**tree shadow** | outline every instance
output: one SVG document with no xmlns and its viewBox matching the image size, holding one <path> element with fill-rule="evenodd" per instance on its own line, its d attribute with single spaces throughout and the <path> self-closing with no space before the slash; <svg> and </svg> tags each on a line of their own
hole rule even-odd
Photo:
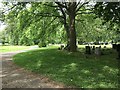
<svg viewBox="0 0 120 90">
<path fill-rule="evenodd" d="M 46 49 L 42 50 L 38 50 L 33 52 L 22 53 L 15 56 L 15 63 L 24 67 L 32 71 L 46 76 L 56 81 L 65 83 L 65 85 L 75 87 L 90 88 L 94 87 L 95 88 L 103 87 L 101 88 L 116 88 L 118 85 L 118 78 L 117 73 L 118 75 L 118 70 L 117 63 L 118 63 L 114 58 L 114 54 L 113 56 L 109 54 L 102 56 L 98 59 L 95 59 L 93 56 L 89 58 L 86 58 L 82 52 L 73 53 L 69 53 L 65 51 L 61 51 L 54 49 Z M 21 55 L 22 55 L 24 56 L 20 56 Z M 25 57 L 26 56 L 28 57 Z M 24 57 L 24 60 L 23 58 Z"/>
</svg>

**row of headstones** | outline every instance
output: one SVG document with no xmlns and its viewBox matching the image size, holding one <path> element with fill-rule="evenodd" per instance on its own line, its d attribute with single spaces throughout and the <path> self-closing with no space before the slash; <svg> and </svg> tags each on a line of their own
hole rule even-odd
<svg viewBox="0 0 120 90">
<path fill-rule="evenodd" d="M 86 54 L 90 54 L 95 53 L 97 55 L 101 55 L 101 46 L 97 47 L 93 46 L 86 46 Z M 64 50 L 65 49 L 64 45 L 62 45 L 57 49 L 60 50 Z M 103 47 L 106 48 L 106 47 L 107 46 Z"/>
<path fill-rule="evenodd" d="M 97 47 L 93 46 L 87 46 L 85 47 L 86 49 L 85 53 L 88 54 L 94 54 L 100 56 L 102 54 L 101 50 L 101 46 Z M 118 53 L 118 59 L 120 59 L 120 44 L 112 44 L 112 48 L 116 50 Z M 60 48 L 57 49 L 62 50 L 64 49 L 64 45 L 61 45 Z M 106 46 L 103 47 L 106 48 Z"/>
<path fill-rule="evenodd" d="M 101 46 L 97 47 L 93 46 L 94 47 L 90 46 L 86 46 L 86 54 L 90 54 L 95 53 L 97 55 L 101 55 Z M 65 49 L 64 45 L 62 45 L 57 49 L 60 50 L 64 50 Z M 106 47 L 107 46 L 103 47 L 106 48 Z"/>
<path fill-rule="evenodd" d="M 100 54 L 101 56 L 101 46 L 97 47 L 93 46 L 85 46 L 85 51 L 86 49 L 85 53 L 88 54 L 95 54 L 99 56 Z M 105 48 L 106 48 L 106 47 L 105 46 Z"/>
<path fill-rule="evenodd" d="M 86 47 L 86 52 L 85 50 L 86 54 L 93 54 L 94 53 L 96 55 L 100 56 L 102 54 L 101 50 L 101 46 L 97 47 L 93 46 L 86 46 L 85 49 Z M 116 59 L 120 59 L 120 44 L 114 44 L 113 43 L 112 48 L 116 50 L 118 54 L 118 58 Z M 104 48 L 106 48 L 105 45 Z"/>
</svg>

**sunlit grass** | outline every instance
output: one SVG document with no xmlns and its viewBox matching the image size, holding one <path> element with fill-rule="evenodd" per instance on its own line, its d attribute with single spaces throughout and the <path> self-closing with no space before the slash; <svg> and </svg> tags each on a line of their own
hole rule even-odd
<svg viewBox="0 0 120 90">
<path fill-rule="evenodd" d="M 57 50 L 57 47 L 51 46 L 50 47 L 44 48 L 37 50 L 21 53 L 14 56 L 14 62 L 20 66 L 32 71 L 46 76 L 58 82 L 64 83 L 66 86 L 70 86 L 84 88 L 117 88 L 118 84 L 118 75 L 117 77 L 118 71 L 118 62 L 116 59 L 116 53 L 115 51 L 110 49 L 106 49 L 104 52 L 104 55 L 100 56 L 99 58 L 94 56 L 95 55 L 85 55 L 83 51 L 74 53 L 72 53 L 65 51 L 61 51 Z M 82 50 L 81 48 L 80 50 Z"/>
<path fill-rule="evenodd" d="M 9 52 L 14 51 L 22 50 L 30 48 L 30 46 L 0 46 L 0 51 L 1 53 L 5 52 Z"/>
</svg>

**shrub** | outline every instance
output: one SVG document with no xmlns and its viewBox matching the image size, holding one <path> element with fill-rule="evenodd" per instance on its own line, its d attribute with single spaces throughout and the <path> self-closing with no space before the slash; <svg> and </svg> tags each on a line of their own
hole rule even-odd
<svg viewBox="0 0 120 90">
<path fill-rule="evenodd" d="M 38 45 L 40 47 L 46 47 L 47 46 L 45 42 L 39 42 Z"/>
</svg>

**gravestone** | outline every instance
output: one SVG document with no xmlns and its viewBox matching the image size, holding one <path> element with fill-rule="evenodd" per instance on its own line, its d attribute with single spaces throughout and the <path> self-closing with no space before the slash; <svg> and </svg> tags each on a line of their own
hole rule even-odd
<svg viewBox="0 0 120 90">
<path fill-rule="evenodd" d="M 86 54 L 91 54 L 91 50 L 90 46 L 85 46 L 86 50 Z"/>
<path fill-rule="evenodd" d="M 112 44 L 112 48 L 114 49 L 117 49 L 117 44 Z"/>
<path fill-rule="evenodd" d="M 64 45 L 62 45 L 57 49 L 59 50 L 63 50 L 64 49 Z"/>
<path fill-rule="evenodd" d="M 65 49 L 64 48 L 64 45 L 61 45 L 61 50 Z"/>
<path fill-rule="evenodd" d="M 92 49 L 92 46 L 89 47 Z"/>
<path fill-rule="evenodd" d="M 118 54 L 117 60 L 118 59 L 120 59 L 120 44 L 112 44 L 112 48 L 116 50 Z"/>
<path fill-rule="evenodd" d="M 118 59 L 120 59 L 120 44 L 117 44 L 117 49 L 118 55 Z"/>
<path fill-rule="evenodd" d="M 64 47 L 64 50 L 66 50 L 70 51 L 70 45 L 68 43 L 67 46 Z"/>
<path fill-rule="evenodd" d="M 101 46 L 99 46 L 99 47 L 101 51 Z"/>
<path fill-rule="evenodd" d="M 92 50 L 95 50 L 95 46 L 93 46 Z"/>
<path fill-rule="evenodd" d="M 61 50 L 60 46 L 58 49 L 59 50 Z"/>
<path fill-rule="evenodd" d="M 101 54 L 101 47 L 96 47 L 95 50 L 95 55 L 100 56 Z"/>
<path fill-rule="evenodd" d="M 92 49 L 92 53 L 96 52 L 95 51 L 95 46 L 93 46 Z"/>
</svg>

